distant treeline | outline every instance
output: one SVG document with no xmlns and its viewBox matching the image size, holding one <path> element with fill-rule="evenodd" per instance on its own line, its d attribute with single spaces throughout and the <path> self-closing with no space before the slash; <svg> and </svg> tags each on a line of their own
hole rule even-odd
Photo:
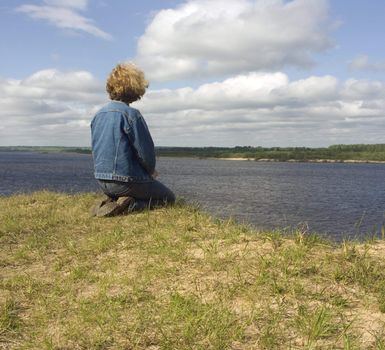
<svg viewBox="0 0 385 350">
<path fill-rule="evenodd" d="M 246 158 L 259 160 L 266 159 L 283 161 L 294 160 L 300 161 L 321 160 L 356 160 L 363 161 L 367 160 L 372 161 L 385 161 L 385 144 L 356 144 L 352 145 L 334 145 L 324 148 L 294 147 L 273 147 L 269 148 L 263 147 L 239 146 L 228 148 L 230 147 L 156 147 L 157 156 L 178 157 L 217 158 Z M 19 146 L 15 147 L 0 147 L 0 151 L 27 151 L 50 152 L 68 152 L 89 154 L 92 150 L 88 147 L 40 147 Z"/>
<path fill-rule="evenodd" d="M 385 161 L 385 144 L 373 144 L 371 145 L 357 144 L 355 145 L 333 145 L 326 148 L 292 147 L 273 147 L 269 148 L 263 147 L 239 146 L 231 148 L 213 147 L 160 147 L 156 149 L 159 156 L 182 157 L 217 158 L 247 158 L 259 160 L 260 159 L 270 159 L 282 161 L 293 160 L 301 161 L 312 160 L 362 160 Z"/>
<path fill-rule="evenodd" d="M 9 152 L 10 151 L 27 152 L 34 151 L 32 152 L 51 153 L 76 153 L 91 154 L 91 148 L 89 147 L 73 147 L 53 146 L 0 146 L 0 152 L 5 151 Z"/>
</svg>

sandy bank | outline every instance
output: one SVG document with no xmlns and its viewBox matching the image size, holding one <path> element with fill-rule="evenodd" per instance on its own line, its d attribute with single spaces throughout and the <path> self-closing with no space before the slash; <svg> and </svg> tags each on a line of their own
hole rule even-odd
<svg viewBox="0 0 385 350">
<path fill-rule="evenodd" d="M 271 159 L 263 158 L 259 159 L 251 158 L 244 158 L 238 157 L 240 158 L 209 158 L 212 159 L 229 160 L 246 161 L 267 162 L 299 162 L 304 163 L 302 162 L 313 163 L 359 163 L 380 164 L 385 164 L 385 161 L 367 160 L 345 160 L 323 159 L 311 159 L 299 160 L 293 159 L 285 160 Z"/>
</svg>

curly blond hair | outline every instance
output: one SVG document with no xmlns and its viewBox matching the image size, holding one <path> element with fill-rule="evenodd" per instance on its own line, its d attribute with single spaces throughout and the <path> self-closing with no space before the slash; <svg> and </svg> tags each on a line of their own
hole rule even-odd
<svg viewBox="0 0 385 350">
<path fill-rule="evenodd" d="M 117 64 L 115 68 L 111 72 L 107 80 L 106 85 L 106 89 L 109 95 L 111 100 L 116 100 L 121 101 L 126 103 L 130 103 L 140 99 L 144 94 L 149 84 L 145 77 L 143 72 L 133 63 L 129 62 L 130 63 L 123 63 Z"/>
</svg>

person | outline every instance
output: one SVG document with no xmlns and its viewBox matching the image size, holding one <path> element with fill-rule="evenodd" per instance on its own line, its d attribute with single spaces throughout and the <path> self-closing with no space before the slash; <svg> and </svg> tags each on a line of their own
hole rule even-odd
<svg viewBox="0 0 385 350">
<path fill-rule="evenodd" d="M 92 152 L 94 164 L 94 175 L 102 190 L 108 196 L 104 199 L 99 201 L 92 210 L 92 214 L 98 216 L 112 216 L 127 212 L 138 211 L 166 205 L 175 202 L 175 195 L 170 189 L 156 179 L 158 174 L 155 168 L 156 162 L 154 144 L 146 123 L 139 110 L 131 107 L 130 103 L 139 100 L 144 94 L 148 85 L 143 72 L 133 63 L 120 63 L 114 68 L 107 79 L 106 88 L 110 98 L 110 102 L 103 106 L 94 116 L 91 123 Z"/>
</svg>

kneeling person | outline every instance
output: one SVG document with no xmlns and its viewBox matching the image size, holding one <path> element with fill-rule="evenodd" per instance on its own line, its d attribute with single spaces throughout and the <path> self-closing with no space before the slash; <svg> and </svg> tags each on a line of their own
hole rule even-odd
<svg viewBox="0 0 385 350">
<path fill-rule="evenodd" d="M 175 201 L 175 197 L 172 191 L 155 179 L 157 175 L 155 168 L 156 162 L 154 144 L 146 123 L 139 110 L 130 107 L 130 103 L 140 99 L 144 94 L 148 85 L 143 72 L 131 63 L 117 65 L 112 71 L 107 80 L 106 88 L 111 100 L 96 113 L 91 122 L 92 150 L 94 163 L 95 177 L 107 198 L 99 202 L 93 210 L 93 214 L 99 216 L 113 216 L 129 211 L 135 211 L 162 206 Z"/>
</svg>

